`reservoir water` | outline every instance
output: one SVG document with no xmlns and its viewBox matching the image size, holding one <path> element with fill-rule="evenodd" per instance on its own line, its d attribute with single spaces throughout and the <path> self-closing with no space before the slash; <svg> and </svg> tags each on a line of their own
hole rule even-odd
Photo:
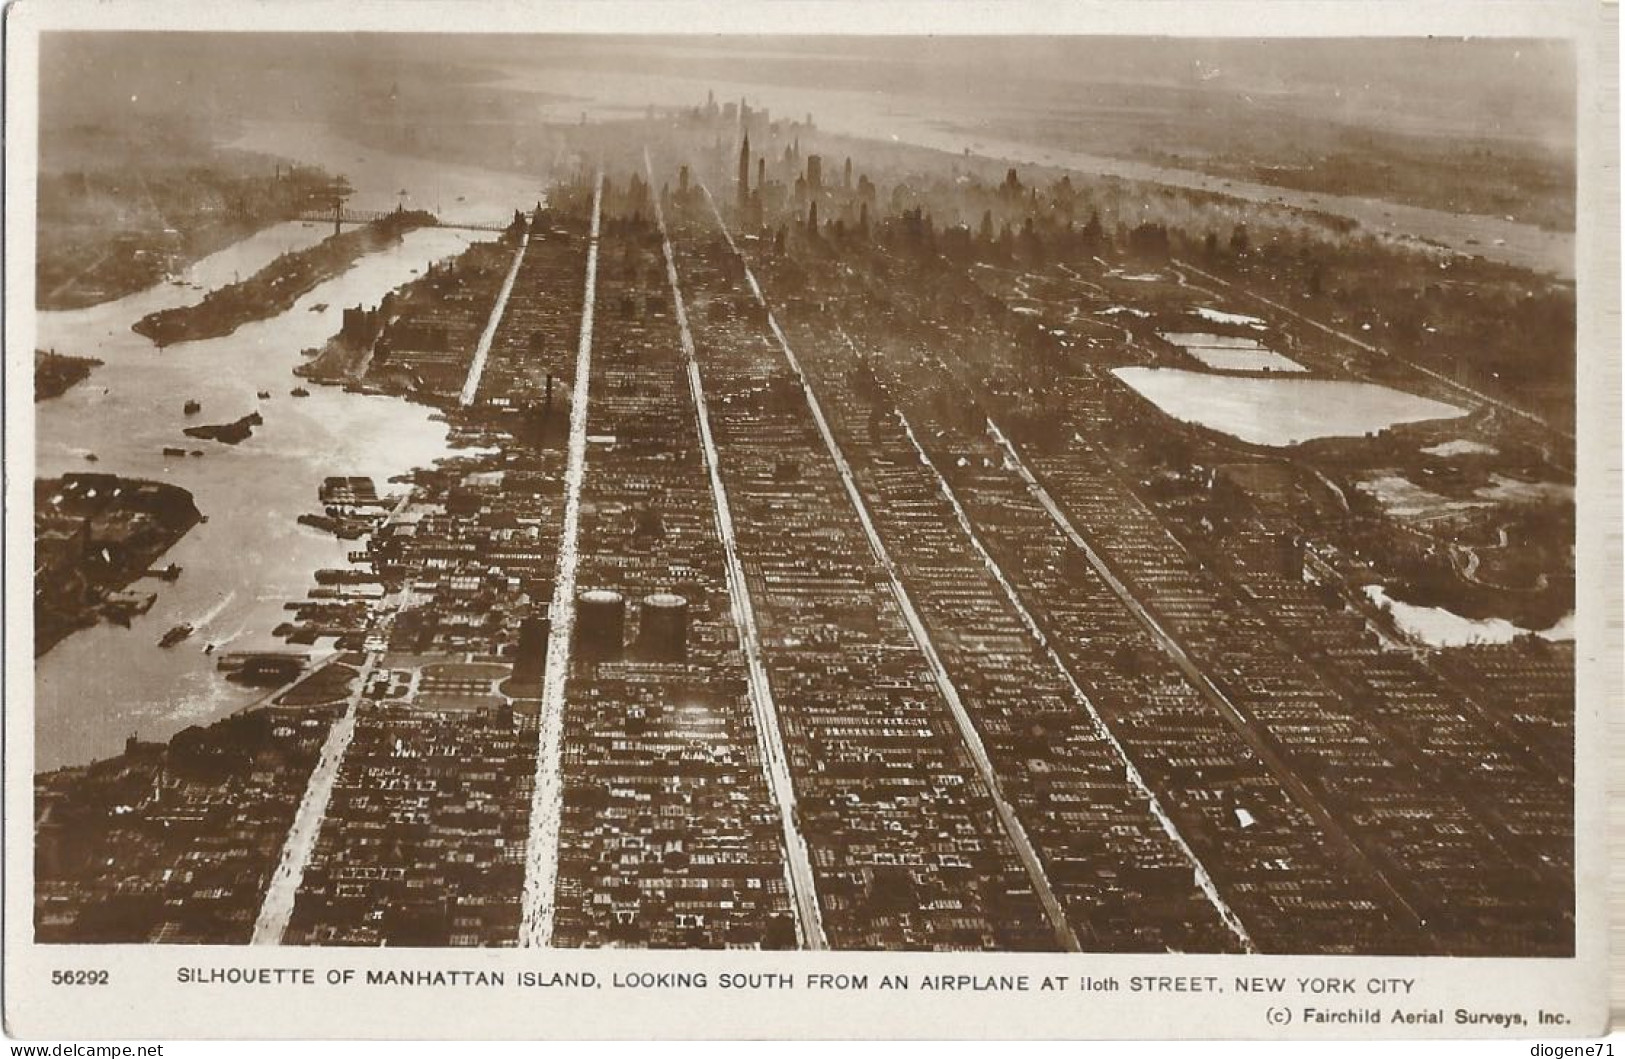
<svg viewBox="0 0 1625 1059">
<path fill-rule="evenodd" d="M 1443 608 L 1410 604 L 1391 598 L 1382 586 L 1370 585 L 1365 588 L 1366 596 L 1380 607 L 1387 607 L 1398 629 L 1412 640 L 1434 647 L 1450 647 L 1477 644 L 1504 644 L 1524 635 L 1533 634 L 1550 641 L 1572 641 L 1575 635 L 1573 614 L 1568 615 L 1550 628 L 1543 630 L 1526 629 L 1500 618 L 1470 619 Z"/>
<path fill-rule="evenodd" d="M 158 349 L 129 326 L 154 309 L 198 301 L 204 291 L 248 276 L 283 251 L 313 244 L 332 230 L 326 225 L 289 222 L 259 233 L 192 266 L 177 285 L 167 283 L 113 302 L 75 311 L 36 313 L 36 346 L 106 362 L 66 395 L 36 405 L 36 473 L 46 477 L 80 469 L 170 482 L 189 490 L 208 522 L 196 526 L 159 561 L 184 568 L 178 582 L 140 581 L 131 587 L 158 595 L 153 609 L 126 628 L 104 624 L 72 634 L 36 663 L 35 770 L 88 762 L 118 752 L 129 734 L 160 740 L 191 724 L 208 723 L 263 696 L 223 680 L 205 646 L 231 651 L 280 645 L 269 632 L 290 617 L 283 603 L 305 597 L 316 569 L 342 565 L 357 545 L 296 524 L 298 514 L 319 510 L 317 487 L 326 475 L 367 475 L 389 492 L 388 479 L 447 454 L 446 429 L 422 405 L 308 384 L 309 397 L 292 397 L 302 349 L 319 345 L 338 331 L 344 306 L 371 304 L 427 267 L 495 234 L 444 229 L 415 230 L 393 248 L 363 258 L 345 273 L 317 287 L 276 319 L 247 324 L 227 337 Z M 470 220 L 506 217 L 534 202 L 537 180 L 463 169 L 446 171 L 437 184 Z M 328 137 L 294 156 L 325 165 L 373 193 L 357 208 L 378 208 L 379 189 L 401 186 L 402 177 L 377 153 Z M 265 422 L 239 446 L 186 438 L 183 426 L 231 421 L 258 410 Z M 166 630 L 185 621 L 197 627 L 193 636 L 168 650 L 157 645 Z M 164 446 L 203 450 L 203 457 L 165 457 Z M 181 407 L 190 398 L 201 402 L 201 412 L 188 418 Z M 375 168 L 353 161 L 364 155 Z"/>
<path fill-rule="evenodd" d="M 1113 369 L 1120 379 L 1172 417 L 1222 432 L 1244 441 L 1265 446 L 1288 446 L 1323 437 L 1357 437 L 1401 423 L 1461 417 L 1466 411 L 1452 405 L 1375 384 L 1342 380 L 1229 376 L 1177 369 L 1138 366 Z"/>
<path fill-rule="evenodd" d="M 1169 332 L 1159 334 L 1163 339 L 1180 348 L 1208 368 L 1215 371 L 1300 373 L 1308 370 L 1296 362 L 1264 346 L 1255 339 L 1202 333 Z"/>
</svg>

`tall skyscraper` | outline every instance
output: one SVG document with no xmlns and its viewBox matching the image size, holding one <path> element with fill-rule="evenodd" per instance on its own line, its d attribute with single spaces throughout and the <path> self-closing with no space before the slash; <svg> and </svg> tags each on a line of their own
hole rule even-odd
<svg viewBox="0 0 1625 1059">
<path fill-rule="evenodd" d="M 821 175 L 821 155 L 811 154 L 807 158 L 806 180 L 810 190 L 816 192 L 821 189 L 822 184 Z"/>
<path fill-rule="evenodd" d="M 748 132 L 745 132 L 741 145 L 738 163 L 738 195 L 739 205 L 743 208 L 748 204 L 750 187 L 750 145 Z"/>
</svg>

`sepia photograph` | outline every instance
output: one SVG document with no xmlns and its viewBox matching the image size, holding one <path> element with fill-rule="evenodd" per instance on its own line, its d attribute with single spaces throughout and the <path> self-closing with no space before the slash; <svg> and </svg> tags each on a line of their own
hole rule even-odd
<svg viewBox="0 0 1625 1059">
<path fill-rule="evenodd" d="M 467 20 L 404 25 L 415 5 L 380 5 L 366 28 L 33 25 L 28 157 L 5 208 L 32 250 L 9 264 L 7 379 L 27 429 L 8 429 L 8 705 L 28 705 L 8 744 L 8 846 L 12 948 L 106 985 L 101 955 L 187 953 L 162 979 L 214 989 L 248 981 L 244 954 L 418 950 L 429 962 L 379 973 L 393 986 L 549 986 L 706 988 L 706 972 L 670 962 L 620 964 L 443 962 L 450 950 L 927 954 L 904 989 L 1012 991 L 1019 964 L 964 961 L 971 954 L 1073 954 L 1074 991 L 1141 990 L 1109 957 L 1268 957 L 1479 957 L 1570 967 L 1586 948 L 1577 775 L 1577 655 L 1616 657 L 1583 630 L 1605 626 L 1578 542 L 1577 490 L 1617 497 L 1617 483 L 1584 478 L 1587 386 L 1615 386 L 1588 427 L 1617 460 L 1617 383 L 1581 372 L 1584 255 L 1582 205 L 1585 40 L 1568 31 L 1390 36 L 1003 31 L 714 31 L 484 31 Z M 1287 1013 L 1304 1033 L 1574 1034 L 1579 1016 L 1357 996 L 1293 998 Z M 1222 994 L 1248 963 L 1220 961 L 1208 987 Z"/>
</svg>

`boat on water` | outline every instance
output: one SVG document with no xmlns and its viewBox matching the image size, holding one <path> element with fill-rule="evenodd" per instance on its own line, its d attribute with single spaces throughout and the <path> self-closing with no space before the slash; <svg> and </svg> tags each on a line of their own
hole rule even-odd
<svg viewBox="0 0 1625 1059">
<path fill-rule="evenodd" d="M 298 397 L 308 397 L 310 394 L 308 390 L 302 387 L 295 387 L 290 392 L 291 396 Z"/>
<path fill-rule="evenodd" d="M 128 628 L 135 616 L 147 613 L 156 602 L 156 594 L 144 594 L 127 590 L 111 593 L 99 608 L 101 614 L 118 625 Z"/>
<path fill-rule="evenodd" d="M 194 631 L 194 627 L 186 622 L 169 629 L 159 641 L 159 646 L 166 648 L 172 647 L 190 637 Z"/>
<path fill-rule="evenodd" d="M 308 310 L 312 312 L 320 312 L 325 311 L 328 307 L 328 303 L 323 302 L 313 304 Z"/>
<path fill-rule="evenodd" d="M 270 395 L 269 391 L 263 390 L 259 390 L 257 393 L 257 397 L 262 400 L 270 399 Z"/>
<path fill-rule="evenodd" d="M 183 410 L 185 415 L 189 416 L 197 414 L 201 409 L 201 404 L 195 399 L 190 399 L 183 405 Z"/>
</svg>

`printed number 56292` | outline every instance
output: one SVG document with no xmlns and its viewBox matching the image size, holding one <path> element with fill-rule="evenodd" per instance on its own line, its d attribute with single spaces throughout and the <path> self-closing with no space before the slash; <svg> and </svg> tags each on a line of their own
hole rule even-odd
<svg viewBox="0 0 1625 1059">
<path fill-rule="evenodd" d="M 109 985 L 109 972 L 105 970 L 54 970 L 51 974 L 51 985 L 81 986 L 88 985 Z"/>
</svg>

